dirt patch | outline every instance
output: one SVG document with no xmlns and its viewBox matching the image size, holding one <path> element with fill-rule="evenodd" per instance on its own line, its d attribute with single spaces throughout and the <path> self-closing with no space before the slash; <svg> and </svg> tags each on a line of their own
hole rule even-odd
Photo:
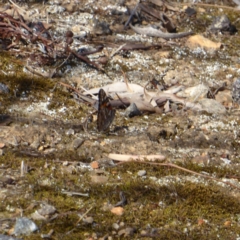
<svg viewBox="0 0 240 240">
<path fill-rule="evenodd" d="M 42 234 L 51 239 L 110 239 L 117 238 L 136 239 L 140 238 L 173 239 L 235 239 L 239 238 L 240 224 L 239 207 L 240 141 L 238 104 L 232 102 L 232 86 L 239 74 L 239 34 L 217 28 L 217 33 L 209 29 L 216 16 L 227 15 L 230 22 L 239 30 L 238 13 L 233 3 L 221 1 L 223 5 L 205 4 L 174 4 L 156 5 L 166 1 L 149 1 L 140 6 L 133 16 L 130 23 L 147 31 L 149 27 L 160 30 L 159 19 L 147 12 L 146 7 L 155 7 L 157 13 L 165 13 L 179 33 L 192 31 L 218 44 L 216 49 L 199 46 L 192 47 L 185 44 L 189 37 L 168 40 L 148 35 L 138 35 L 129 25 L 124 28 L 137 2 L 112 1 L 108 2 L 74 1 L 57 3 L 50 1 L 44 3 L 23 3 L 17 11 L 26 11 L 26 22 L 34 18 L 44 23 L 48 20 L 52 27 L 48 32 L 51 36 L 46 43 L 44 34 L 38 40 L 38 45 L 27 35 L 25 41 L 16 42 L 14 38 L 3 37 L 1 61 L 0 100 L 0 163 L 1 234 L 7 235 L 12 233 L 24 239 L 42 239 Z M 97 130 L 98 115 L 94 104 L 83 100 L 77 92 L 84 93 L 83 88 L 89 90 L 124 80 L 124 72 L 129 83 L 144 87 L 153 78 L 159 82 L 163 92 L 180 85 L 184 89 L 157 105 L 160 111 L 143 111 L 131 118 L 127 117 L 124 104 L 115 96 L 109 97 L 108 102 L 117 101 L 122 104 L 116 111 L 115 117 L 108 131 L 102 133 Z M 37 227 L 37 231 L 28 235 L 24 233 L 16 234 L 16 219 L 23 216 L 32 220 Z M 144 161 L 120 163 L 109 158 L 109 154 L 144 156 Z M 164 156 L 166 160 L 147 161 L 150 155 Z M 74 33 L 73 41 L 66 41 L 65 33 L 70 30 Z M 148 93 L 158 92 L 149 84 L 146 89 Z M 188 6 L 197 12 L 192 15 L 186 10 Z M 77 56 L 92 51 L 85 59 Z M 163 166 L 154 163 L 176 164 Z M 148 105 L 148 110 L 157 107 Z M 91 100 L 99 99 L 90 95 Z M 14 9 L 11 5 L 7 13 Z M 13 43 L 20 45 L 9 47 Z M 108 88 L 106 94 L 111 94 Z"/>
</svg>

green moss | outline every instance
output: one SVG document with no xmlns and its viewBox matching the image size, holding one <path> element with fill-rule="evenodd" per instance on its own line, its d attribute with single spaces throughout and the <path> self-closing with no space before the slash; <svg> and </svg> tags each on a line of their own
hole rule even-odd
<svg viewBox="0 0 240 240">
<path fill-rule="evenodd" d="M 38 226 L 42 225 L 41 232 L 47 232 L 51 229 L 55 230 L 54 236 L 63 239 L 68 239 L 98 232 L 102 236 L 112 231 L 112 224 L 121 221 L 125 223 L 125 226 L 136 228 L 137 232 L 134 236 L 134 239 L 140 237 L 140 229 L 154 228 L 159 230 L 162 239 L 185 239 L 187 236 L 195 239 L 201 235 L 205 239 L 214 239 L 217 233 L 222 239 L 226 238 L 228 234 L 232 236 L 239 231 L 239 225 L 237 221 L 240 208 L 238 199 L 232 196 L 227 188 L 223 188 L 218 186 L 210 180 L 206 180 L 209 184 L 186 182 L 183 184 L 173 182 L 162 186 L 147 178 L 136 177 L 136 172 L 143 168 L 142 164 L 132 163 L 121 165 L 114 169 L 110 168 L 106 170 L 110 173 L 108 182 L 102 185 L 96 184 L 92 184 L 88 176 L 88 172 L 82 172 L 81 175 L 61 172 L 61 167 L 57 166 L 58 172 L 52 169 L 56 164 L 49 162 L 49 167 L 44 168 L 46 159 L 31 160 L 25 159 L 29 166 L 34 167 L 32 171 L 24 177 L 26 184 L 26 190 L 22 189 L 17 199 L 14 197 L 15 206 L 26 209 L 32 200 L 25 198 L 26 193 L 30 194 L 32 199 L 37 202 L 46 201 L 56 207 L 59 214 L 57 218 L 53 221 L 47 224 L 38 222 Z M 121 216 L 114 215 L 108 210 L 103 210 L 103 206 L 107 203 L 116 204 L 119 200 L 119 191 L 123 191 L 129 203 L 124 207 L 125 213 Z M 176 169 L 172 169 L 147 165 L 143 165 L 149 175 L 156 176 L 160 179 L 166 175 L 179 176 L 187 174 Z M 13 170 L 18 168 L 23 158 L 17 157 L 10 153 L 0 159 L 3 164 L 7 159 Z M 92 216 L 94 220 L 95 225 L 85 223 L 81 221 L 77 224 L 81 215 L 90 209 L 88 216 Z M 61 193 L 62 189 L 84 193 L 89 192 L 89 197 L 68 196 Z M 207 168 L 195 167 L 189 163 L 184 167 L 200 172 Z M 50 185 L 46 187 L 40 183 L 45 179 L 49 179 Z M 227 220 L 231 220 L 231 225 L 227 230 L 224 224 Z M 40 239 L 40 234 L 31 235 L 31 239 Z M 204 219 L 205 223 L 202 225 L 198 225 L 198 219 Z M 4 204 L 12 206 L 12 202 L 9 198 Z M 32 210 L 27 210 L 24 215 L 32 214 Z M 129 179 L 130 171 L 133 175 Z M 117 170 L 117 174 L 111 173 Z M 121 175 L 121 180 L 117 177 Z M 80 213 L 79 217 L 76 212 Z M 208 171 L 211 172 L 210 167 Z M 70 231 L 68 235 L 65 234 Z"/>
</svg>

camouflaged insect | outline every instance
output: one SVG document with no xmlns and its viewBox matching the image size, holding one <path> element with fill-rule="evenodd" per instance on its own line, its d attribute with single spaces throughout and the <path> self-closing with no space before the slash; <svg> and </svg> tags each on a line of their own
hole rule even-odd
<svg viewBox="0 0 240 240">
<path fill-rule="evenodd" d="M 116 110 L 112 108 L 112 107 L 109 101 L 109 97 L 108 97 L 103 89 L 100 89 L 98 94 L 99 102 L 98 108 L 97 123 L 97 127 L 98 131 L 102 131 L 103 132 L 107 130 L 108 130 L 114 119 Z"/>
</svg>

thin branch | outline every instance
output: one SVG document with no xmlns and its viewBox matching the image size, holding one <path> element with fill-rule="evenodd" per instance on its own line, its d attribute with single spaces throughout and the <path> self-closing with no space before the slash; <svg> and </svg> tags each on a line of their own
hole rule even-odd
<svg viewBox="0 0 240 240">
<path fill-rule="evenodd" d="M 183 167 L 181 167 L 175 164 L 169 163 L 156 163 L 152 162 L 140 161 L 132 160 L 132 162 L 135 162 L 143 164 L 148 164 L 158 166 L 165 166 L 175 168 L 185 172 L 187 172 L 201 177 L 216 181 L 230 186 L 239 190 L 240 190 L 240 187 L 237 186 L 229 182 L 226 182 L 214 177 L 202 174 L 188 169 Z M 126 163 L 126 161 L 118 163 L 118 165 Z"/>
</svg>

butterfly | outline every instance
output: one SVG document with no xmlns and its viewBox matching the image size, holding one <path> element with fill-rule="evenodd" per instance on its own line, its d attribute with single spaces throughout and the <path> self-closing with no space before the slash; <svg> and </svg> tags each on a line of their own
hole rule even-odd
<svg viewBox="0 0 240 240">
<path fill-rule="evenodd" d="M 104 131 L 108 130 L 114 119 L 116 110 L 112 108 L 111 103 L 110 105 L 109 97 L 108 97 L 103 89 L 100 89 L 98 95 L 99 102 L 98 105 L 97 123 L 97 127 L 98 131 L 100 131 L 104 132 Z"/>
</svg>

